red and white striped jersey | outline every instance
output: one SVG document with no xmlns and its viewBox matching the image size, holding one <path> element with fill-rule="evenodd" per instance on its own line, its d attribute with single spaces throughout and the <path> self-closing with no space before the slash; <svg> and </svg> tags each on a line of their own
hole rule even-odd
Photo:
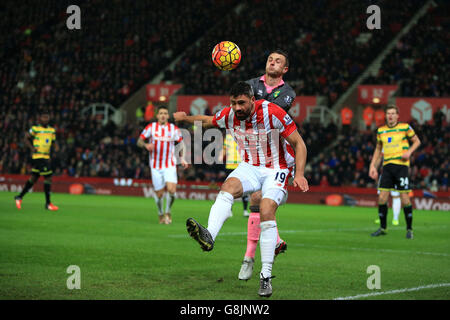
<svg viewBox="0 0 450 320">
<path fill-rule="evenodd" d="M 181 132 L 177 126 L 171 123 L 169 123 L 162 125 L 157 122 L 152 122 L 145 127 L 140 136 L 143 140 L 149 139 L 149 143 L 154 144 L 154 149 L 149 158 L 150 167 L 156 169 L 162 169 L 172 167 L 176 165 L 175 150 L 175 142 L 182 142 L 182 137 Z"/>
<path fill-rule="evenodd" d="M 237 119 L 232 108 L 227 107 L 216 113 L 212 121 L 214 126 L 228 129 L 238 145 L 243 161 L 256 166 L 262 166 L 277 169 L 291 168 L 295 163 L 295 156 L 294 151 L 285 139 L 288 136 L 297 129 L 296 125 L 289 115 L 281 108 L 275 104 L 265 100 L 257 100 L 255 103 L 255 112 L 246 120 L 242 121 Z"/>
</svg>

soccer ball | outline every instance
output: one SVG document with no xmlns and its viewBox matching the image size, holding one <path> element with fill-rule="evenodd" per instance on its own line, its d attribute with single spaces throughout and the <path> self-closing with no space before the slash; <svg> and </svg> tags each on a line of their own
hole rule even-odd
<svg viewBox="0 0 450 320">
<path fill-rule="evenodd" d="M 241 58 L 241 52 L 238 46 L 234 43 L 230 41 L 222 41 L 215 46 L 212 52 L 212 60 L 215 66 L 221 70 L 225 70 L 228 71 L 236 68 L 240 62 Z"/>
</svg>

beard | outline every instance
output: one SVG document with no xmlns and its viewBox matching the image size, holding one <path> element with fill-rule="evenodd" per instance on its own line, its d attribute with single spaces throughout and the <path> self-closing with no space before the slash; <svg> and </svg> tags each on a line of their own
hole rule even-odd
<svg viewBox="0 0 450 320">
<path fill-rule="evenodd" d="M 237 119 L 241 121 L 246 120 L 250 114 L 250 110 L 249 112 L 240 111 L 235 113 Z"/>
</svg>

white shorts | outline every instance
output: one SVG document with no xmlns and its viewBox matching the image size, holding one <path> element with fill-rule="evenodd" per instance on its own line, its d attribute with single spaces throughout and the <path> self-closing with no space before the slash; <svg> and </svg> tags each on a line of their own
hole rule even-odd
<svg viewBox="0 0 450 320">
<path fill-rule="evenodd" d="M 239 179 L 242 185 L 244 195 L 260 190 L 262 191 L 262 198 L 268 198 L 274 201 L 279 205 L 287 201 L 287 183 L 290 170 L 288 169 L 274 169 L 263 167 L 259 167 L 251 165 L 245 162 L 241 162 L 236 169 L 231 172 L 227 179 L 233 177 Z"/>
<path fill-rule="evenodd" d="M 151 174 L 153 187 L 155 191 L 161 190 L 165 187 L 166 183 L 177 183 L 177 174 L 176 167 L 174 166 L 172 167 L 161 169 L 157 169 L 151 168 Z"/>
<path fill-rule="evenodd" d="M 400 196 L 400 192 L 398 191 L 390 191 L 390 195 L 393 197 L 399 197 Z"/>
</svg>

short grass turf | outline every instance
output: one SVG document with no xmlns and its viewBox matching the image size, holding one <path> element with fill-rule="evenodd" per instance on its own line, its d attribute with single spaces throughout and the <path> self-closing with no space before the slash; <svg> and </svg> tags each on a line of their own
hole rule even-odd
<svg viewBox="0 0 450 320">
<path fill-rule="evenodd" d="M 257 292 L 259 286 L 258 275 L 261 267 L 259 246 L 257 250 L 253 277 L 248 281 L 238 281 L 238 275 L 246 246 L 247 219 L 242 214 L 242 203 L 236 202 L 233 208 L 233 217 L 226 222 L 217 238 L 213 252 L 203 252 L 197 243 L 188 236 L 185 224 L 186 218 L 193 217 L 206 226 L 212 201 L 176 200 L 172 209 L 173 225 L 159 225 L 153 199 L 137 197 L 53 194 L 52 202 L 61 208 L 57 213 L 44 210 L 44 193 L 31 193 L 25 197 L 20 211 L 16 209 L 12 193 L 0 192 L 0 299 L 93 299 L 222 300 L 259 299 Z M 450 299 L 450 212 L 414 210 L 414 240 L 406 239 L 405 223 L 402 212 L 400 226 L 388 228 L 388 235 L 376 238 L 369 235 L 379 227 L 373 222 L 377 217 L 376 208 L 336 207 L 313 205 L 287 204 L 278 209 L 277 218 L 280 235 L 288 244 L 288 250 L 275 259 L 272 300 L 332 299 L 353 297 L 360 299 Z M 67 268 L 73 264 L 80 268 L 81 289 L 69 290 Z M 380 268 L 381 289 L 368 289 L 367 282 L 372 273 L 367 273 L 367 268 L 373 264 Z M 390 209 L 388 220 L 390 224 L 393 215 Z M 430 285 L 442 285 L 439 287 L 423 287 Z"/>
</svg>

